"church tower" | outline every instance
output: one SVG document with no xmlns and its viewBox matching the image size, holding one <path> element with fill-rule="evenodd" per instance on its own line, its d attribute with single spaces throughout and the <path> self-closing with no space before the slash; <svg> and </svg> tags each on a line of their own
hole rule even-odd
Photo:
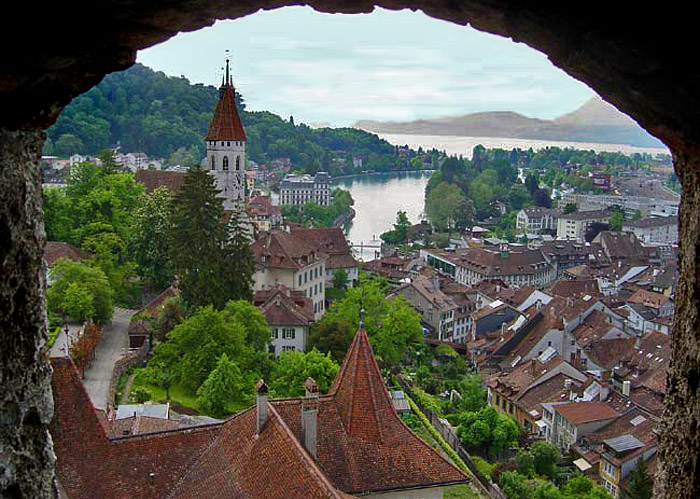
<svg viewBox="0 0 700 499">
<path fill-rule="evenodd" d="M 206 161 L 206 167 L 216 180 L 217 189 L 221 191 L 219 195 L 223 200 L 224 209 L 229 211 L 238 205 L 243 203 L 245 194 L 245 159 L 246 135 L 234 99 L 234 89 L 231 83 L 229 69 L 229 62 L 227 58 L 226 65 L 226 72 L 220 90 L 220 95 L 215 112 L 205 137 L 207 154 Z"/>
</svg>

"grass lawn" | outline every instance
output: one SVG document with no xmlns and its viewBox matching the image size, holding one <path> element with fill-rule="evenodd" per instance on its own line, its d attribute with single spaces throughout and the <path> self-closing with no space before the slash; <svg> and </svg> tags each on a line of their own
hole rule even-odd
<svg viewBox="0 0 700 499">
<path fill-rule="evenodd" d="M 175 402 L 191 410 L 195 413 L 203 415 L 210 415 L 200 411 L 198 407 L 196 393 L 180 385 L 173 384 L 170 389 L 170 398 L 172 402 Z M 147 390 L 151 395 L 151 400 L 159 402 L 166 402 L 166 394 L 165 389 L 144 382 L 140 376 L 136 375 L 131 388 L 132 391 L 137 388 L 141 388 Z M 234 414 L 252 405 L 252 402 L 245 400 L 232 400 L 227 405 L 227 410 L 230 414 Z"/>
<path fill-rule="evenodd" d="M 481 499 L 482 495 L 469 484 L 463 484 L 461 485 L 454 485 L 443 489 L 443 499 Z"/>
</svg>

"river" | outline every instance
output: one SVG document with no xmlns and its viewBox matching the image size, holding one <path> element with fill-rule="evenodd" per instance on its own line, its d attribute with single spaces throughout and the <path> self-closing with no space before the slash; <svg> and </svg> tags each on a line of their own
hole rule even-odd
<svg viewBox="0 0 700 499">
<path fill-rule="evenodd" d="M 379 235 L 384 232 L 393 228 L 397 211 L 405 210 L 409 219 L 414 224 L 420 222 L 424 207 L 424 195 L 425 187 L 432 172 L 422 171 L 420 172 L 406 172 L 367 174 L 333 180 L 333 185 L 349 190 L 355 203 L 356 216 L 348 226 L 347 238 L 353 245 L 356 251 L 356 256 L 366 261 L 374 259 L 380 244 Z M 364 246 L 375 246 L 369 248 Z"/>
<path fill-rule="evenodd" d="M 432 172 L 397 172 L 399 173 L 369 174 L 333 180 L 333 185 L 349 190 L 355 202 L 356 217 L 351 224 L 346 227 L 348 240 L 352 243 L 356 251 L 356 255 L 366 261 L 374 259 L 379 250 L 379 235 L 393 227 L 398 209 L 405 211 L 413 224 L 420 222 L 424 211 L 424 189 Z M 505 148 L 537 149 L 549 146 L 570 147 L 587 150 L 629 153 L 639 152 L 668 154 L 668 150 L 657 148 L 643 148 L 626 145 L 524 140 L 518 139 L 385 134 L 377 134 L 394 145 L 408 145 L 415 149 L 420 146 L 427 150 L 434 147 L 447 153 L 471 157 L 473 146 L 481 144 L 488 148 Z"/>
</svg>

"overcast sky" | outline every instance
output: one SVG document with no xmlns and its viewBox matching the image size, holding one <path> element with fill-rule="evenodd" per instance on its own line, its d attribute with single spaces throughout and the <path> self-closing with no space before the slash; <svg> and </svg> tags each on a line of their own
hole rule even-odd
<svg viewBox="0 0 700 499">
<path fill-rule="evenodd" d="M 286 117 L 292 114 L 297 122 L 325 123 L 335 126 L 349 126 L 360 119 L 393 120 L 399 121 L 459 115 L 483 111 L 513 111 L 532 117 L 550 119 L 574 110 L 594 95 L 592 90 L 553 66 L 543 54 L 510 40 L 431 18 L 419 12 L 376 10 L 372 14 L 360 15 L 320 14 L 307 7 L 293 7 L 258 13 L 238 20 L 217 22 L 213 27 L 179 35 L 155 47 L 139 52 L 138 61 L 154 69 L 176 76 L 185 75 L 192 83 L 220 84 L 226 49 L 231 51 L 234 84 L 243 95 L 249 110 L 268 110 Z"/>
</svg>

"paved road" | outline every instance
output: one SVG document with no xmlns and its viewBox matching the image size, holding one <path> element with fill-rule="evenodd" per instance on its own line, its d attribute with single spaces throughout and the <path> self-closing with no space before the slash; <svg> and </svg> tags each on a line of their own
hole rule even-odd
<svg viewBox="0 0 700 499">
<path fill-rule="evenodd" d="M 99 409 L 106 409 L 109 386 L 114 364 L 128 351 L 128 327 L 130 319 L 137 311 L 128 309 L 116 308 L 111 323 L 105 326 L 102 340 L 96 351 L 95 359 L 91 367 L 85 371 L 84 385 L 89 396 L 95 407 Z"/>
<path fill-rule="evenodd" d="M 78 335 L 82 328 L 82 324 L 68 324 L 68 335 L 66 335 L 65 329 L 62 329 L 50 350 L 49 357 L 67 357 L 68 353 L 68 337 L 70 336 L 70 342 L 76 342 Z"/>
</svg>

